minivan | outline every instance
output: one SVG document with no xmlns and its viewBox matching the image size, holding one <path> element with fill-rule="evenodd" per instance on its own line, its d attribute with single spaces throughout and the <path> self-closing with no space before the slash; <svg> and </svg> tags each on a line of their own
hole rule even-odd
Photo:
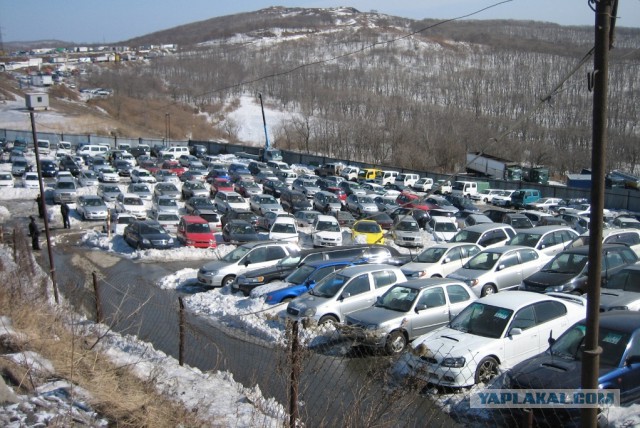
<svg viewBox="0 0 640 428">
<path fill-rule="evenodd" d="M 160 151 L 160 157 L 165 159 L 169 157 L 173 159 L 177 159 L 182 155 L 189 155 L 189 148 L 185 146 L 175 146 L 173 147 L 169 147 L 164 149 Z"/>
<path fill-rule="evenodd" d="M 528 204 L 534 203 L 541 198 L 540 191 L 536 189 L 522 189 L 514 192 L 511 196 L 511 205 L 516 208 L 524 208 Z"/>
<path fill-rule="evenodd" d="M 395 179 L 395 184 L 401 185 L 403 186 L 410 187 L 414 185 L 419 179 L 420 178 L 418 174 L 408 173 L 400 173 Z"/>
<path fill-rule="evenodd" d="M 293 300 L 287 306 L 286 313 L 289 318 L 296 319 L 307 318 L 312 319 L 321 324 L 343 322 L 345 316 L 357 310 L 372 306 L 380 295 L 397 283 L 406 281 L 406 277 L 398 267 L 381 264 L 351 266 L 330 274 L 319 281 L 313 289 Z"/>
<path fill-rule="evenodd" d="M 99 155 L 106 156 L 109 150 L 108 146 L 100 145 L 84 145 L 76 151 L 79 156 L 88 156 L 93 157 Z"/>
<path fill-rule="evenodd" d="M 289 189 L 281 191 L 280 199 L 280 203 L 285 211 L 292 213 L 299 211 L 312 209 L 311 203 L 305 195 L 301 192 Z"/>
<path fill-rule="evenodd" d="M 39 154 L 43 155 L 47 155 L 50 153 L 51 145 L 50 141 L 48 140 L 44 140 L 38 139 L 37 141 L 37 145 L 39 153 Z"/>
</svg>

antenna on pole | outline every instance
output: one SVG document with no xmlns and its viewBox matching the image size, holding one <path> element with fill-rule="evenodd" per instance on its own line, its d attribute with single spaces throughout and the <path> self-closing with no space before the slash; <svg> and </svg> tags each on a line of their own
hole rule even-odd
<svg viewBox="0 0 640 428">
<path fill-rule="evenodd" d="M 264 110 L 262 95 L 261 93 L 257 93 L 260 100 L 262 116 L 263 120 L 265 137 L 266 142 L 265 146 L 265 150 L 270 148 L 270 144 L 268 136 L 267 129 L 266 120 Z"/>
</svg>

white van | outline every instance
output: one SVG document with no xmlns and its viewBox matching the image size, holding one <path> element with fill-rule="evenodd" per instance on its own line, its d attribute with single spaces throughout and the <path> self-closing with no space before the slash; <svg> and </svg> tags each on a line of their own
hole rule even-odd
<svg viewBox="0 0 640 428">
<path fill-rule="evenodd" d="M 50 152 L 51 145 L 49 140 L 39 139 L 37 141 L 37 145 L 39 153 L 39 154 L 44 155 L 48 155 Z"/>
<path fill-rule="evenodd" d="M 105 157 L 110 149 L 106 146 L 102 145 L 85 145 L 78 149 L 76 153 L 80 156 L 90 156 L 92 157 L 100 155 Z"/>
<path fill-rule="evenodd" d="M 186 146 L 176 146 L 174 147 L 169 147 L 161 151 L 160 152 L 160 156 L 161 158 L 165 158 L 169 156 L 173 159 L 178 159 L 180 156 L 185 155 L 190 155 L 189 148 Z"/>
<path fill-rule="evenodd" d="M 376 183 L 384 186 L 385 184 L 394 183 L 399 174 L 397 171 L 395 171 L 383 170 L 381 175 L 375 179 Z"/>
<path fill-rule="evenodd" d="M 420 178 L 418 174 L 410 173 L 400 173 L 395 179 L 395 184 L 404 186 L 409 187 L 413 186 L 419 179 Z"/>
</svg>

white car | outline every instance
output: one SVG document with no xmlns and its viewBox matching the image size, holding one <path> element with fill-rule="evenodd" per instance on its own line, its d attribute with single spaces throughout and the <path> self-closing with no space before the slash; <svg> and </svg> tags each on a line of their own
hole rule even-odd
<svg viewBox="0 0 640 428">
<path fill-rule="evenodd" d="M 249 211 L 250 207 L 249 203 L 239 194 L 235 192 L 228 192 L 220 191 L 217 192 L 213 201 L 215 205 L 219 212 L 224 213 L 230 210 L 245 210 Z"/>
<path fill-rule="evenodd" d="M 0 187 L 14 187 L 14 183 L 13 178 L 10 172 L 0 172 Z"/>
<path fill-rule="evenodd" d="M 342 246 L 342 234 L 339 222 L 335 217 L 327 215 L 318 215 L 313 223 L 312 228 L 313 246 L 315 247 Z"/>
<path fill-rule="evenodd" d="M 439 243 L 422 251 L 415 260 L 402 266 L 401 269 L 408 279 L 413 279 L 435 277 L 445 277 L 460 268 L 472 257 L 480 252 L 482 248 L 475 244 L 465 243 Z"/>
<path fill-rule="evenodd" d="M 175 199 L 170 196 L 164 195 L 157 195 L 153 197 L 152 207 L 152 211 L 158 212 L 171 213 L 179 214 L 180 207 Z"/>
<path fill-rule="evenodd" d="M 457 224 L 456 217 L 433 216 L 427 224 L 426 228 L 432 235 L 435 242 L 447 242 L 455 236 L 459 230 Z"/>
<path fill-rule="evenodd" d="M 78 177 L 78 181 L 81 186 L 97 186 L 99 181 L 98 182 L 98 177 L 96 173 L 92 170 L 84 170 L 79 173 Z"/>
<path fill-rule="evenodd" d="M 412 215 L 405 215 L 397 219 L 392 230 L 391 235 L 396 245 L 407 247 L 422 247 L 424 244 L 421 230 L 418 223 Z"/>
<path fill-rule="evenodd" d="M 494 197 L 502 193 L 504 191 L 501 189 L 486 189 L 475 194 L 469 195 L 472 200 L 480 201 L 488 204 L 492 203 Z"/>
<path fill-rule="evenodd" d="M 149 219 L 157 221 L 167 232 L 174 235 L 177 233 L 177 229 L 180 218 L 178 214 L 173 212 L 168 212 L 151 210 L 149 214 Z"/>
<path fill-rule="evenodd" d="M 299 238 L 298 231 L 295 219 L 287 216 L 288 217 L 277 217 L 271 227 L 269 233 L 269 240 L 282 241 L 297 243 Z"/>
<path fill-rule="evenodd" d="M 38 189 L 39 187 L 39 183 L 38 174 L 35 172 L 25 172 L 23 176 L 22 177 L 22 184 L 24 188 L 33 189 Z"/>
<path fill-rule="evenodd" d="M 576 322 L 584 318 L 586 314 L 586 300 L 576 296 L 556 297 L 543 294 L 520 291 L 514 291 L 484 297 L 470 304 L 447 325 L 415 339 L 410 353 L 405 353 L 399 363 L 408 365 L 410 373 L 436 385 L 451 387 L 464 387 L 487 382 L 499 374 L 500 370 L 508 369 L 530 357 L 545 351 L 549 347 L 549 337 L 557 338 Z"/>
<path fill-rule="evenodd" d="M 147 218 L 147 210 L 142 199 L 138 195 L 130 193 L 122 193 L 117 196 L 115 204 L 115 208 L 117 212 L 123 212 L 128 213 L 134 216 L 139 220 L 143 220 Z"/>
<path fill-rule="evenodd" d="M 511 205 L 511 197 L 515 190 L 503 190 L 502 192 L 498 194 L 493 196 L 492 203 L 494 205 L 507 207 Z"/>
<path fill-rule="evenodd" d="M 104 182 L 117 183 L 120 179 L 118 174 L 115 169 L 108 167 L 106 167 L 101 169 L 98 173 L 98 177 L 99 181 Z"/>
<path fill-rule="evenodd" d="M 136 221 L 136 217 L 128 213 L 124 212 L 111 212 L 108 224 L 109 230 L 112 235 L 123 235 L 125 227 Z M 107 229 L 107 224 L 105 224 L 104 229 L 105 233 Z"/>
<path fill-rule="evenodd" d="M 141 168 L 134 168 L 131 172 L 131 183 L 156 183 L 156 179 L 150 172 L 145 169 Z"/>
</svg>

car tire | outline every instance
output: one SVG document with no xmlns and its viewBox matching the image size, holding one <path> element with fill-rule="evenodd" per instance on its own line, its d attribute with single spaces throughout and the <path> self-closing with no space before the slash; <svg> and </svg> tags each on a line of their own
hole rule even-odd
<svg viewBox="0 0 640 428">
<path fill-rule="evenodd" d="M 221 283 L 221 287 L 229 286 L 230 287 L 232 283 L 235 279 L 235 276 L 233 275 L 229 275 L 224 277 Z"/>
<path fill-rule="evenodd" d="M 491 357 L 486 357 L 481 360 L 476 369 L 474 380 L 476 385 L 482 383 L 487 384 L 491 380 L 496 377 L 499 373 L 499 363 L 495 358 Z"/>
<path fill-rule="evenodd" d="M 338 324 L 339 321 L 335 316 L 331 315 L 325 315 L 320 318 L 319 323 L 317 324 L 326 326 Z"/>
<path fill-rule="evenodd" d="M 485 297 L 484 296 L 497 293 L 497 289 L 495 285 L 493 284 L 487 284 L 483 286 L 481 293 L 481 297 Z"/>
<path fill-rule="evenodd" d="M 388 336 L 386 340 L 385 347 L 385 351 L 390 355 L 397 355 L 401 353 L 405 348 L 407 344 L 407 340 L 404 334 L 400 331 L 392 331 Z"/>
</svg>

